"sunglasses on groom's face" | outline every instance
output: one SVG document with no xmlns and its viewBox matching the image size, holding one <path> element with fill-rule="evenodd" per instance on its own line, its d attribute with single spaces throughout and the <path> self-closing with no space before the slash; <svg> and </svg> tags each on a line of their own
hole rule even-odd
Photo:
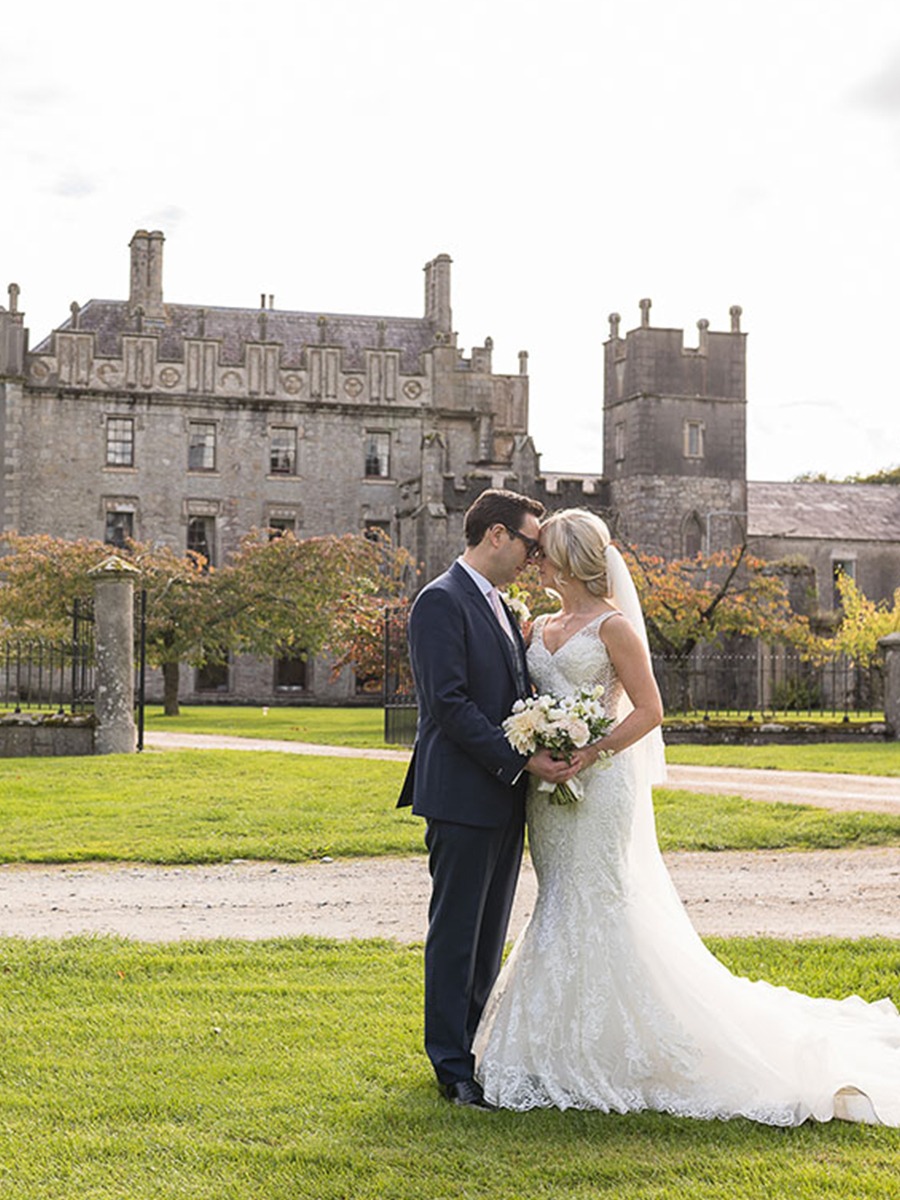
<svg viewBox="0 0 900 1200">
<path fill-rule="evenodd" d="M 526 556 L 527 560 L 535 560 L 539 558 L 542 552 L 539 541 L 526 535 L 520 531 L 513 528 L 507 525 L 503 525 L 511 537 L 520 539 L 524 544 L 526 548 Z"/>
</svg>

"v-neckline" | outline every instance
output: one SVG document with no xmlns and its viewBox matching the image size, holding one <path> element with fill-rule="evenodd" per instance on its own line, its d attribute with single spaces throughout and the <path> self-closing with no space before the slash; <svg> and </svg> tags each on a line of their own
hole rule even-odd
<svg viewBox="0 0 900 1200">
<path fill-rule="evenodd" d="M 540 630 L 540 638 L 542 647 L 551 658 L 557 655 L 575 638 L 605 617 L 611 615 L 614 610 L 609 610 L 606 612 L 602 612 L 569 635 L 555 650 L 551 650 L 547 644 L 545 638 L 544 633 L 545 621 Z"/>
</svg>

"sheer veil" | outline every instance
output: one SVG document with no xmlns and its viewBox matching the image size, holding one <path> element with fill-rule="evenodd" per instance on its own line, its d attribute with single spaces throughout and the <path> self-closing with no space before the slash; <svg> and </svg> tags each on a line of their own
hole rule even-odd
<svg viewBox="0 0 900 1200">
<path fill-rule="evenodd" d="M 672 954 L 686 963 L 708 960 L 707 952 L 689 919 L 663 860 L 657 838 L 651 785 L 663 783 L 666 777 L 664 745 L 661 731 L 658 726 L 623 753 L 629 756 L 635 795 L 631 833 L 627 850 L 628 877 L 634 902 L 632 912 L 635 920 L 658 936 L 664 933 L 663 943 Z M 632 576 L 619 550 L 611 544 L 605 548 L 610 599 L 629 621 L 638 634 L 649 656 L 649 643 L 641 605 Z M 616 718 L 620 721 L 631 709 L 631 702 L 623 692 Z"/>
<path fill-rule="evenodd" d="M 609 544 L 605 550 L 608 584 L 612 603 L 623 613 L 640 637 L 649 658 L 650 653 L 645 621 L 635 585 L 622 555 L 614 545 Z M 646 779 L 652 784 L 665 782 L 666 771 L 663 738 L 660 729 L 656 728 L 639 741 L 635 749 L 639 747 Z M 618 720 L 623 719 L 633 707 L 624 692 L 616 715 Z"/>
</svg>

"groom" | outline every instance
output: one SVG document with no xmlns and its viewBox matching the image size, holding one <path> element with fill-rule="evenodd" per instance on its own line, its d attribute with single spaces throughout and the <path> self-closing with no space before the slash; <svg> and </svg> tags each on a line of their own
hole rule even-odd
<svg viewBox="0 0 900 1200">
<path fill-rule="evenodd" d="M 499 969 L 523 848 L 525 771 L 557 784 L 571 776 L 573 770 L 543 750 L 528 758 L 513 750 L 500 727 L 517 698 L 530 694 L 523 638 L 497 591 L 512 582 L 529 560 L 539 556 L 539 519 L 545 510 L 539 502 L 507 490 L 487 489 L 465 515 L 465 552 L 449 569 L 423 589 L 412 607 L 409 622 L 410 655 L 419 704 L 417 740 L 398 806 L 412 804 L 414 813 L 425 817 L 432 890 L 425 953 L 425 1045 L 443 1095 L 457 1106 L 489 1108 L 473 1075 L 472 1039 Z"/>
</svg>

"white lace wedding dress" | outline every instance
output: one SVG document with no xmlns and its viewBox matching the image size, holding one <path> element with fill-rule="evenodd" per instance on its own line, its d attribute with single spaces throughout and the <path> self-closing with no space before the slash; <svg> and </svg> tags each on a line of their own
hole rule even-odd
<svg viewBox="0 0 900 1200">
<path fill-rule="evenodd" d="M 624 1112 L 650 1109 L 699 1118 L 742 1116 L 781 1127 L 835 1117 L 900 1125 L 900 1017 L 890 999 L 868 1004 L 856 996 L 840 1001 L 810 998 L 787 989 L 734 976 L 708 952 L 690 924 L 658 852 L 649 785 L 640 743 L 616 756 L 608 767 L 591 767 L 580 775 L 586 795 L 578 804 L 555 807 L 532 781 L 528 802 L 529 840 L 540 890 L 534 912 L 498 979 L 475 1039 L 476 1073 L 490 1102 L 519 1111 L 538 1106 Z M 598 633 L 601 617 L 574 635 L 552 655 L 543 643 L 541 619 L 535 623 L 529 655 L 530 673 L 539 691 L 562 696 L 599 681 L 605 688 L 608 711 L 615 712 L 622 691 Z"/>
</svg>

